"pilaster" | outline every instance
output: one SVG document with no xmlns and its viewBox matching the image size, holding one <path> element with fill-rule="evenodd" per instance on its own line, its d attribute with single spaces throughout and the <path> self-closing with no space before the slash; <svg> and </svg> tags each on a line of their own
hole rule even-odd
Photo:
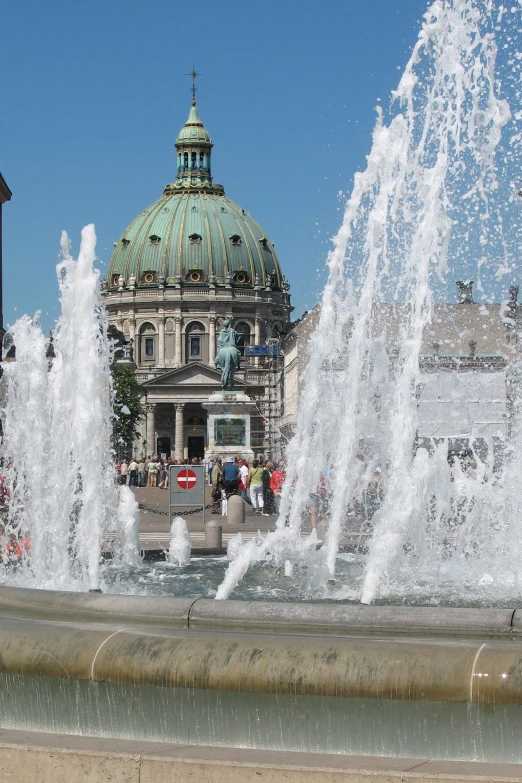
<svg viewBox="0 0 522 783">
<path fill-rule="evenodd" d="M 157 366 L 160 368 L 165 368 L 165 320 L 163 311 L 160 311 L 158 319 L 158 362 Z"/>
<path fill-rule="evenodd" d="M 179 366 L 182 362 L 181 356 L 182 358 L 181 341 L 182 337 L 181 326 L 181 316 L 175 316 L 175 344 L 174 361 L 174 365 Z"/>
<path fill-rule="evenodd" d="M 175 416 L 175 449 L 174 447 L 175 459 L 181 461 L 184 457 L 184 404 L 180 403 L 174 404 Z"/>
<path fill-rule="evenodd" d="M 214 367 L 216 352 L 216 316 L 212 314 L 209 318 L 209 364 Z"/>
<path fill-rule="evenodd" d="M 146 433 L 147 451 L 147 455 L 151 455 L 155 453 L 156 444 L 155 433 L 155 404 L 146 404 Z"/>
</svg>

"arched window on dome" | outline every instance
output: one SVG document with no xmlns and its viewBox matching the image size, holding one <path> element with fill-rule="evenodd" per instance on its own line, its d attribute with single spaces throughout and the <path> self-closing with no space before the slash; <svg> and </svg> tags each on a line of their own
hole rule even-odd
<svg viewBox="0 0 522 783">
<path fill-rule="evenodd" d="M 250 344 L 251 337 L 251 333 L 250 326 L 245 322 L 240 322 L 234 326 L 234 330 L 239 334 L 238 348 L 242 357 L 245 355 L 246 349 Z"/>
<path fill-rule="evenodd" d="M 153 324 L 149 322 L 144 322 L 139 328 L 139 363 L 143 363 L 150 364 L 155 362 L 157 354 L 157 337 L 156 330 Z"/>
<path fill-rule="evenodd" d="M 196 169 L 197 167 L 197 153 L 194 151 L 193 151 L 191 156 L 192 164 L 192 169 Z"/>
<path fill-rule="evenodd" d="M 186 363 L 193 361 L 204 361 L 205 359 L 204 355 L 207 351 L 205 329 L 202 323 L 194 321 L 187 325 L 186 330 Z"/>
</svg>

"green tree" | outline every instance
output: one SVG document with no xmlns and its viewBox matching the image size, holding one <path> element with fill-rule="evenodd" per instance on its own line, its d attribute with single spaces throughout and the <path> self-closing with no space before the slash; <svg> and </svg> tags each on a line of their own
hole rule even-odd
<svg viewBox="0 0 522 783">
<path fill-rule="evenodd" d="M 115 451 L 118 458 L 125 456 L 131 456 L 132 441 L 140 437 L 137 428 L 138 423 L 144 418 L 144 410 L 141 400 L 143 393 L 132 368 L 127 366 L 116 363 L 112 366 L 114 397 L 113 406 L 114 410 L 113 441 Z"/>
</svg>

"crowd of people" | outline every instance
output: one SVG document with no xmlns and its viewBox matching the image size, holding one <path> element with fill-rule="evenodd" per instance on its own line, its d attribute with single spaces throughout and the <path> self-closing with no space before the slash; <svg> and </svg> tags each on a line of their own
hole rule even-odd
<svg viewBox="0 0 522 783">
<path fill-rule="evenodd" d="M 186 459 L 181 461 L 171 458 L 161 459 L 156 455 L 150 455 L 145 459 L 141 457 L 138 461 L 134 458 L 129 460 L 125 459 L 117 465 L 118 479 L 119 484 L 124 485 L 126 484 L 131 487 L 155 487 L 163 489 L 167 489 L 169 484 L 169 469 L 171 465 L 198 465 L 204 463 L 201 458 Z"/>
<path fill-rule="evenodd" d="M 231 494 L 235 493 L 242 497 L 252 507 L 255 514 L 266 516 L 277 515 L 279 511 L 281 493 L 285 478 L 285 465 L 284 460 L 280 459 L 276 468 L 269 459 L 254 459 L 250 468 L 247 461 L 231 456 L 226 458 L 225 462 L 219 457 L 214 461 L 209 461 L 209 478 L 212 488 L 212 514 L 220 513 L 220 503 L 224 492 L 227 497 Z"/>
<path fill-rule="evenodd" d="M 3 542 L 3 547 L 0 547 L 0 563 L 7 565 L 13 565 L 19 563 L 25 555 L 28 556 L 30 552 L 30 540 L 28 536 L 23 534 L 21 530 L 14 532 L 8 532 L 4 524 L 0 522 L 0 541 Z"/>
<path fill-rule="evenodd" d="M 10 566 L 15 565 L 21 562 L 24 556 L 28 556 L 30 552 L 30 541 L 28 536 L 23 533 L 20 529 L 16 531 L 11 530 L 6 527 L 8 520 L 8 506 L 10 498 L 10 494 L 3 475 L 0 475 L 0 564 Z"/>
<path fill-rule="evenodd" d="M 208 467 L 208 480 L 212 487 L 213 513 L 219 513 L 220 505 L 224 492 L 226 497 L 233 493 L 240 495 L 253 508 L 254 513 L 266 516 L 278 514 L 282 488 L 285 477 L 285 460 L 279 460 L 277 467 L 268 459 L 254 459 L 250 467 L 246 460 L 230 456 L 224 461 L 219 457 L 206 463 Z M 127 485 L 131 487 L 155 487 L 166 490 L 169 485 L 169 469 L 171 465 L 201 465 L 204 461 L 200 458 L 180 460 L 169 458 L 161 459 L 156 455 L 150 455 L 145 459 L 125 459 L 117 465 L 118 481 L 121 485 Z"/>
</svg>

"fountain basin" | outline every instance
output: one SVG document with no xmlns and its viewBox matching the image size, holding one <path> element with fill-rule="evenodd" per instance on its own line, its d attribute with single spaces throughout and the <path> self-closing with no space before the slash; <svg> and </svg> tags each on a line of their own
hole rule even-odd
<svg viewBox="0 0 522 783">
<path fill-rule="evenodd" d="M 520 610 L 428 608 L 310 604 L 275 604 L 70 593 L 4 588 L 0 590 L 0 724 L 2 728 L 205 746 L 241 747 L 262 750 L 522 763 L 522 644 Z"/>
</svg>

